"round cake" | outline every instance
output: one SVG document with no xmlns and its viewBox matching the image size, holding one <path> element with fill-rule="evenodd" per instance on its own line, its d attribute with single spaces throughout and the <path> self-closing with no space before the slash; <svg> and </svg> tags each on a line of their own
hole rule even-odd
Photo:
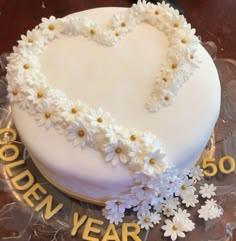
<svg viewBox="0 0 236 241">
<path fill-rule="evenodd" d="M 10 56 L 7 73 L 9 96 L 12 106 L 14 122 L 22 140 L 38 169 L 50 182 L 63 191 L 74 197 L 97 203 L 103 203 L 108 200 L 122 197 L 135 190 L 134 179 L 139 175 L 148 178 L 159 176 L 171 170 L 182 170 L 193 165 L 201 154 L 210 137 L 219 114 L 220 104 L 220 82 L 214 63 L 195 35 L 195 31 L 177 11 L 165 4 L 156 4 L 138 3 L 129 8 L 99 8 L 76 13 L 61 19 L 53 17 L 45 19 L 33 30 L 22 36 L 18 46 Z"/>
</svg>

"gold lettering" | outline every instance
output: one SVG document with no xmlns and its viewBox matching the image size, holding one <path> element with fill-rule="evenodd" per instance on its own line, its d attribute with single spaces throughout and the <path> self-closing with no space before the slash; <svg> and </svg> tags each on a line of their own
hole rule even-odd
<svg viewBox="0 0 236 241">
<path fill-rule="evenodd" d="M 64 204 L 60 203 L 53 209 L 52 208 L 52 203 L 53 199 L 52 195 L 47 195 L 35 208 L 35 209 L 37 212 L 41 210 L 45 205 L 46 207 L 44 214 L 44 218 L 47 220 L 49 219 L 57 213 L 63 206 L 63 205 Z"/>
<path fill-rule="evenodd" d="M 94 241 L 99 241 L 99 239 L 94 237 L 89 236 L 89 233 L 92 232 L 98 234 L 102 231 L 101 230 L 92 226 L 93 222 L 94 224 L 103 225 L 104 222 L 100 220 L 91 218 L 88 218 L 88 219 L 85 226 L 82 237 L 83 240 Z"/>
<path fill-rule="evenodd" d="M 0 148 L 0 159 L 2 159 L 4 161 L 9 161 L 7 162 L 13 161 L 17 159 L 19 155 L 19 150 L 16 145 L 10 144 L 6 145 L 5 145 Z"/>
<path fill-rule="evenodd" d="M 75 236 L 78 230 L 83 224 L 86 221 L 87 217 L 88 216 L 84 215 L 79 219 L 78 220 L 79 216 L 78 212 L 74 212 L 73 215 L 73 226 L 71 231 L 71 235 L 74 236 Z"/>
<path fill-rule="evenodd" d="M 123 223 L 122 226 L 122 241 L 128 241 L 128 237 L 132 238 L 135 241 L 141 241 L 141 240 L 138 236 L 138 235 L 140 231 L 140 226 L 138 224 L 134 223 Z M 132 231 L 128 231 L 130 227 L 134 229 Z"/>
<path fill-rule="evenodd" d="M 11 179 L 11 181 L 13 185 L 16 189 L 21 191 L 26 190 L 32 186 L 34 182 L 34 178 L 30 171 L 28 170 L 24 170 L 24 171 Z M 25 178 L 26 180 L 26 181 L 24 180 Z"/>
<path fill-rule="evenodd" d="M 30 196 L 33 196 L 34 199 L 38 201 L 40 199 L 41 195 L 37 193 L 38 189 L 42 194 L 46 195 L 47 193 L 47 191 L 38 183 L 37 183 L 33 185 L 28 191 L 24 193 L 23 198 L 27 204 L 31 207 L 34 207 L 35 206 L 31 199 L 30 200 Z"/>
<path fill-rule="evenodd" d="M 4 166 L 6 172 L 9 177 L 12 177 L 13 175 L 12 170 L 14 167 L 18 167 L 19 166 L 24 165 L 25 161 L 26 160 L 18 160 L 20 161 L 13 162 L 6 165 L 5 164 L 5 168 Z"/>
<path fill-rule="evenodd" d="M 107 228 L 104 236 L 103 237 L 102 241 L 120 241 L 119 237 L 116 230 L 115 225 L 110 223 Z M 123 235 L 123 230 L 122 233 Z"/>
<path fill-rule="evenodd" d="M 13 129 L 9 128 L 4 128 L 0 129 L 0 135 L 3 135 L 3 138 L 0 138 L 0 145 L 8 144 L 9 142 L 17 140 L 16 139 L 16 133 Z M 11 134 L 11 138 L 9 138 L 9 136 L 5 134 L 9 134 L 9 133 Z"/>
</svg>

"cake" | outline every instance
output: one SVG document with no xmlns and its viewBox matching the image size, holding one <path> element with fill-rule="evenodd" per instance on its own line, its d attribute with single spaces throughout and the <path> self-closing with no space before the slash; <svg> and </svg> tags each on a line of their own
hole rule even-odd
<svg viewBox="0 0 236 241">
<path fill-rule="evenodd" d="M 128 208 L 146 199 L 145 195 L 138 201 L 133 197 L 141 190 L 148 189 L 150 195 L 161 195 L 162 191 L 169 190 L 166 185 L 173 185 L 176 177 L 186 169 L 192 167 L 199 158 L 213 131 L 220 110 L 220 84 L 217 71 L 211 58 L 201 45 L 198 37 L 182 15 L 165 3 L 155 5 L 140 1 L 129 8 L 112 7 L 92 9 L 72 14 L 61 19 L 53 17 L 43 18 L 41 23 L 32 30 L 23 35 L 8 60 L 7 74 L 9 98 L 12 108 L 14 122 L 22 140 L 39 171 L 54 185 L 59 189 L 73 197 L 102 205 L 110 200 L 133 200 L 133 204 L 127 204 Z"/>
</svg>

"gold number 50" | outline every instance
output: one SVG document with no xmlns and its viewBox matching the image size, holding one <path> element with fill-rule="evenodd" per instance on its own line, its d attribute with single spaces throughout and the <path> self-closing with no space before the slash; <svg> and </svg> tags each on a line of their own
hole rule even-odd
<svg viewBox="0 0 236 241">
<path fill-rule="evenodd" d="M 207 176 L 211 177 L 216 175 L 219 167 L 219 171 L 224 174 L 228 174 L 234 172 L 235 168 L 235 160 L 230 156 L 225 156 L 220 159 L 218 165 L 218 169 L 214 158 L 204 158 L 201 165 L 204 170 L 203 173 L 206 177 Z M 227 170 L 225 167 L 225 162 L 228 162 L 229 166 L 229 167 Z M 210 168 L 210 170 L 205 170 L 206 168 Z"/>
</svg>

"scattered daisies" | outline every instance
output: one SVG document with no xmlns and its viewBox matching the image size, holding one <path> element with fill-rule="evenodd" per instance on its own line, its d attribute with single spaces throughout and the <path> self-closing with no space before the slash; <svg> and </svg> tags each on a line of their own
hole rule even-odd
<svg viewBox="0 0 236 241">
<path fill-rule="evenodd" d="M 223 211 L 217 204 L 215 200 L 210 198 L 215 195 L 215 191 L 216 189 L 213 184 L 204 183 L 203 185 L 198 185 L 202 178 L 202 169 L 198 167 L 194 167 L 189 170 L 184 170 L 178 171 L 170 168 L 163 173 L 151 176 L 142 172 L 137 172 L 134 179 L 134 184 L 131 188 L 129 194 L 124 195 L 125 199 L 120 198 L 108 201 L 103 211 L 106 217 L 112 222 L 119 223 L 118 219 L 123 221 L 126 210 L 132 208 L 133 211 L 137 213 L 137 223 L 140 225 L 141 229 L 149 230 L 161 222 L 161 218 L 165 220 L 161 227 L 164 232 L 164 237 L 169 237 L 173 241 L 179 238 L 185 237 L 187 232 L 190 232 L 195 229 L 195 225 L 191 218 L 191 216 L 187 209 L 195 207 L 198 213 L 198 217 L 206 220 L 217 218 L 222 215 Z"/>
<path fill-rule="evenodd" d="M 202 207 L 198 210 L 199 216 L 199 218 L 203 218 L 205 221 L 210 220 L 217 218 L 219 218 L 223 213 L 223 212 L 222 208 L 218 206 L 215 200 L 211 199 L 212 200 L 207 200 L 205 201 L 205 205 L 201 206 Z"/>
</svg>

